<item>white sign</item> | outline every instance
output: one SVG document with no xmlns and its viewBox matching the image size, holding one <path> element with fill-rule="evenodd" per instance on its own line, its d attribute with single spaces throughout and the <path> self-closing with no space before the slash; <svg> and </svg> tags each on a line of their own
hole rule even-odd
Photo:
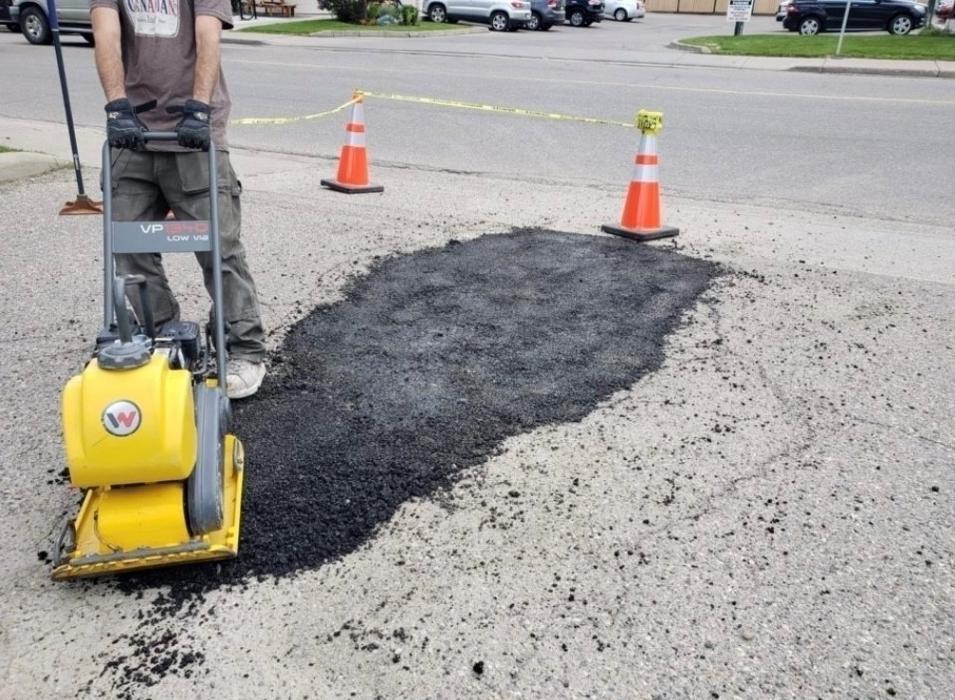
<svg viewBox="0 0 955 700">
<path fill-rule="evenodd" d="M 746 22 L 750 21 L 752 14 L 754 0 L 729 0 L 727 11 L 727 21 L 736 22 Z"/>
</svg>

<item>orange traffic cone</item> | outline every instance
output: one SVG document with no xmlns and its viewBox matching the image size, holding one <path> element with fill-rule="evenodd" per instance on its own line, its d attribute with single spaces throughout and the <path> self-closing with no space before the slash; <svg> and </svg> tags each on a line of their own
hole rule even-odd
<svg viewBox="0 0 955 700">
<path fill-rule="evenodd" d="M 363 96 L 356 92 L 346 128 L 346 140 L 341 150 L 339 166 L 336 179 L 323 179 L 320 184 L 333 190 L 350 194 L 383 192 L 384 187 L 370 184 L 363 112 Z"/>
<path fill-rule="evenodd" d="M 676 228 L 662 225 L 656 136 L 662 128 L 662 113 L 642 110 L 637 114 L 637 125 L 642 131 L 639 151 L 636 157 L 634 170 L 619 226 L 608 224 L 601 227 L 602 231 L 640 241 L 645 241 L 676 236 L 680 231 Z"/>
</svg>

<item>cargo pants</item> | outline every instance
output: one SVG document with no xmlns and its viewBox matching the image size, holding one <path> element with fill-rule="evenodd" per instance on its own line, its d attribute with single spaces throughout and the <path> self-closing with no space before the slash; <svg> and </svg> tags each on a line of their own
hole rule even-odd
<svg viewBox="0 0 955 700">
<path fill-rule="evenodd" d="M 112 151 L 113 167 L 113 220 L 118 221 L 162 221 L 170 209 L 178 220 L 207 220 L 209 216 L 209 179 L 208 156 L 205 152 L 159 152 L 122 149 Z M 241 217 L 240 202 L 241 186 L 231 166 L 228 153 L 220 150 L 217 154 L 219 227 L 222 259 L 223 301 L 226 319 L 228 349 L 232 358 L 261 362 L 265 355 L 264 336 L 256 289 L 246 262 L 245 251 L 240 239 Z M 180 309 L 165 274 L 161 254 L 116 254 L 116 273 L 123 275 L 138 274 L 146 276 L 147 294 L 156 324 L 179 319 Z M 213 289 L 211 253 L 195 253 L 203 271 L 205 286 L 211 297 Z M 140 319 L 142 315 L 138 293 L 129 294 L 129 301 Z"/>
</svg>

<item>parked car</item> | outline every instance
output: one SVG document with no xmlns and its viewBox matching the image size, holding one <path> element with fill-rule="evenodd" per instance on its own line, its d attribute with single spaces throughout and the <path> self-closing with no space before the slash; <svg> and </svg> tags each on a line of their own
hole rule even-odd
<svg viewBox="0 0 955 700">
<path fill-rule="evenodd" d="M 524 26 L 530 30 L 541 30 L 546 31 L 556 24 L 563 24 L 565 20 L 564 0 L 531 0 L 531 7 L 532 17 Z"/>
<path fill-rule="evenodd" d="M 565 15 L 568 22 L 575 27 L 589 26 L 594 23 L 602 21 L 604 6 L 603 0 L 566 0 L 565 9 Z"/>
<path fill-rule="evenodd" d="M 423 15 L 435 23 L 452 22 L 460 20 L 475 22 L 488 23 L 492 31 L 503 31 L 519 29 L 532 19 L 531 0 L 425 0 Z"/>
<path fill-rule="evenodd" d="M 630 21 L 635 18 L 639 19 L 645 17 L 646 13 L 645 6 L 643 0 L 606 0 L 603 15 L 608 18 L 612 18 L 617 21 Z"/>
<path fill-rule="evenodd" d="M 936 16 L 940 21 L 944 23 L 949 21 L 955 19 L 955 4 L 949 0 L 941 0 L 936 7 Z"/>
<path fill-rule="evenodd" d="M 791 0 L 780 0 L 776 16 L 776 21 L 781 22 L 785 20 Z"/>
<path fill-rule="evenodd" d="M 47 0 L 13 0 L 11 11 L 12 19 L 17 22 L 26 39 L 33 44 L 48 44 L 52 42 L 52 34 L 50 29 Z M 94 43 L 88 0 L 57 0 L 57 16 L 60 26 L 60 35 L 79 34 L 90 44 Z"/>
<path fill-rule="evenodd" d="M 909 0 L 852 0 L 846 28 L 853 31 L 866 30 L 886 30 L 893 35 L 906 35 L 913 29 L 921 27 L 926 23 L 926 7 Z M 824 31 L 840 31 L 846 9 L 846 0 L 793 0 L 789 6 L 783 24 L 786 29 L 805 35 L 815 35 Z"/>
<path fill-rule="evenodd" d="M 19 31 L 19 24 L 12 19 L 11 10 L 12 0 L 0 0 L 0 25 L 6 26 L 9 31 L 15 32 Z"/>
</svg>

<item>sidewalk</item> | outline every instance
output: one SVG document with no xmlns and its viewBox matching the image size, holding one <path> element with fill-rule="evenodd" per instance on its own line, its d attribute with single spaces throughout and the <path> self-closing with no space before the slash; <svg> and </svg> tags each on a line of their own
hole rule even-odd
<svg viewBox="0 0 955 700">
<path fill-rule="evenodd" d="M 865 59 L 841 57 L 807 58 L 792 58 L 714 55 L 705 47 L 695 46 L 675 41 L 669 47 L 698 57 L 693 64 L 718 67 L 740 68 L 762 70 L 779 70 L 847 74 L 862 74 L 907 77 L 955 78 L 955 61 L 909 60 Z"/>
<path fill-rule="evenodd" d="M 294 17 L 280 17 L 260 15 L 252 19 L 242 19 L 237 15 L 233 15 L 233 31 L 228 31 L 223 34 L 223 39 L 228 39 L 234 36 L 238 31 L 252 27 L 256 27 L 311 20 L 334 19 L 334 15 L 330 12 L 320 11 L 316 13 L 310 13 L 300 14 Z"/>
<path fill-rule="evenodd" d="M 241 31 L 251 28 L 310 20 L 335 20 L 334 14 L 325 10 L 314 13 L 303 14 L 292 18 L 260 16 L 254 19 L 244 19 L 234 16 L 234 30 L 223 34 L 222 41 L 227 44 L 247 44 L 254 45 L 269 44 L 290 45 L 280 39 L 303 39 L 306 46 L 317 38 L 368 37 L 406 38 L 434 38 L 479 32 L 485 29 L 466 24 L 461 25 L 460 29 L 440 32 L 396 31 L 384 31 L 371 26 L 356 26 L 355 30 L 322 31 L 309 35 L 287 35 Z"/>
</svg>

